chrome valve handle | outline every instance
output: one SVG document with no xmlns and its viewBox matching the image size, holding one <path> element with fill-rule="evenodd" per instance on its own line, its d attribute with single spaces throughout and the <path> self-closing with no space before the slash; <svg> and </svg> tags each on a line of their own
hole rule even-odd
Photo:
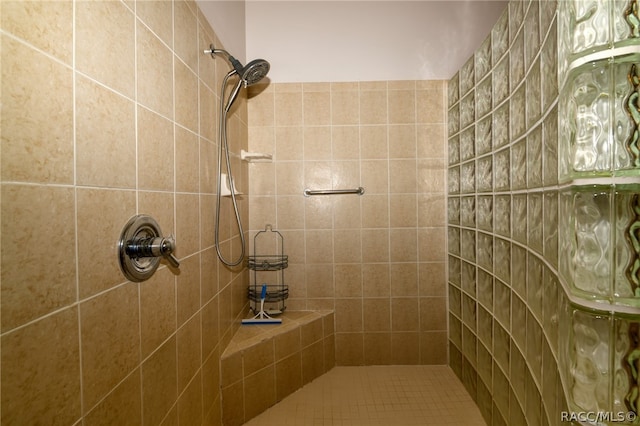
<svg viewBox="0 0 640 426">
<path fill-rule="evenodd" d="M 148 257 L 163 257 L 175 268 L 179 267 L 179 260 L 172 254 L 175 249 L 175 240 L 172 235 L 166 238 L 160 237 L 141 238 L 130 242 L 125 246 L 125 251 L 128 256 L 137 258 Z"/>
<path fill-rule="evenodd" d="M 162 257 L 174 268 L 178 268 L 180 264 L 177 258 L 173 254 L 176 246 L 174 236 L 163 237 L 161 229 L 156 221 L 148 215 L 138 215 L 131 218 L 123 229 L 118 245 L 120 266 L 123 273 L 127 279 L 136 282 L 141 282 L 151 277 L 158 267 Z"/>
</svg>

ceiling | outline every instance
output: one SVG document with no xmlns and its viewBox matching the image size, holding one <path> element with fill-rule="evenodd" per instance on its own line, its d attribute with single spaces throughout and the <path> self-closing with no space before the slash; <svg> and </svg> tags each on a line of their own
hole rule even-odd
<svg viewBox="0 0 640 426">
<path fill-rule="evenodd" d="M 492 27 L 506 7 L 507 1 L 462 0 L 458 1 L 377 1 L 343 1 L 291 0 L 287 1 L 253 0 L 242 1 L 198 0 L 200 7 L 226 48 L 239 58 L 245 59 L 266 58 L 271 64 L 270 79 L 274 82 L 314 82 L 449 79 L 473 53 L 490 33 Z"/>
</svg>

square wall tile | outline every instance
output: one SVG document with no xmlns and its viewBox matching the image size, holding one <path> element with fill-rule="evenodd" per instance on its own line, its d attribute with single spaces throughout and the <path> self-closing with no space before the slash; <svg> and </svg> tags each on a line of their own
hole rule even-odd
<svg viewBox="0 0 640 426">
<path fill-rule="evenodd" d="M 86 405 L 91 407 L 99 401 L 140 363 L 140 342 L 138 292 L 137 285 L 129 283 L 80 304 L 80 331 L 82 340 L 82 366 L 83 382 L 93 384 L 83 388 L 83 400 Z"/>
<path fill-rule="evenodd" d="M 130 98 L 134 96 L 135 86 L 135 17 L 132 11 L 121 2 L 81 2 L 76 5 L 75 17 L 76 29 L 75 37 L 76 43 L 76 67 L 82 72 Z M 96 46 L 109 46 L 109 49 L 97 49 Z"/>
<path fill-rule="evenodd" d="M 79 76 L 76 80 L 76 171 L 78 184 L 85 185 L 124 188 L 135 188 L 135 183 L 136 157 L 135 106 L 133 102 L 86 79 Z"/>
<path fill-rule="evenodd" d="M 61 308 L 75 303 L 77 297 L 76 280 L 75 234 L 76 228 L 74 221 L 68 219 L 74 217 L 74 198 L 73 189 L 64 187 L 19 185 L 2 184 L 2 254 L 1 275 L 2 325 L 3 331 L 7 331 Z M 41 238 L 51 241 L 57 241 L 57 250 L 52 251 L 44 245 L 32 243 Z M 16 247 L 29 247 L 24 250 L 17 250 Z"/>
<path fill-rule="evenodd" d="M 17 424 L 25 422 L 33 424 L 47 422 L 54 418 L 70 424 L 76 421 L 81 415 L 80 349 L 78 343 L 77 307 L 73 307 L 59 312 L 2 337 L 3 350 L 1 360 L 4 368 L 1 382 L 3 411 L 2 423 Z M 38 392 L 28 391 L 30 389 L 38 389 Z"/>
<path fill-rule="evenodd" d="M 3 180 L 28 182 L 68 184 L 72 183 L 74 178 L 73 99 L 73 75 L 69 69 L 40 53 L 21 44 L 6 36 L 2 36 L 1 57 L 2 64 L 0 85 L 3 95 L 0 123 L 2 130 L 2 144 L 1 148 L 2 168 L 1 175 Z M 3 4 L 3 19 L 10 19 L 6 10 L 24 4 L 26 8 L 29 3 L 12 2 Z M 45 10 L 55 6 L 47 4 L 40 7 Z M 46 87 L 41 86 L 46 81 Z"/>
</svg>

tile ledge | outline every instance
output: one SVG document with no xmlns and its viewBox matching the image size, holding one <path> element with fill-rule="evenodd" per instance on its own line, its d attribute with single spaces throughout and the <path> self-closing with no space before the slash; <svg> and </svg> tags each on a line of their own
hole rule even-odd
<svg viewBox="0 0 640 426">
<path fill-rule="evenodd" d="M 282 319 L 282 324 L 248 325 L 241 325 L 232 338 L 221 355 L 221 359 L 225 359 L 249 348 L 273 339 L 279 335 L 301 327 L 318 319 L 331 315 L 335 311 L 329 310 L 308 311 L 286 311 L 281 315 L 277 317 Z M 248 318 L 254 315 L 247 315 Z"/>
</svg>

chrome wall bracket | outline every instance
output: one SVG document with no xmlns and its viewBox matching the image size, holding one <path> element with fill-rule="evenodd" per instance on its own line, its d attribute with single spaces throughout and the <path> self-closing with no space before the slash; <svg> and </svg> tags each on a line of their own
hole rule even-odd
<svg viewBox="0 0 640 426">
<path fill-rule="evenodd" d="M 124 227 L 120 236 L 118 247 L 119 262 L 121 270 L 127 279 L 134 282 L 141 282 L 151 277 L 158 267 L 162 257 L 174 268 L 179 268 L 179 261 L 173 254 L 175 247 L 175 239 L 171 236 L 166 238 L 162 236 L 162 232 L 157 222 L 151 217 L 147 215 L 136 215 L 131 218 Z"/>
</svg>

